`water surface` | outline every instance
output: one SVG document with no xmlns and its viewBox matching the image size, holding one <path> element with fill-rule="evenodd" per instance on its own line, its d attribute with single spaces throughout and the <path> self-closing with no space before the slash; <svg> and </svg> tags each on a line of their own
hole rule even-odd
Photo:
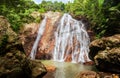
<svg viewBox="0 0 120 78">
<path fill-rule="evenodd" d="M 96 71 L 97 71 L 97 70 L 94 65 L 90 66 L 92 65 L 86 65 L 73 63 L 67 62 L 58 62 L 50 60 L 45 60 L 43 61 L 42 59 L 42 63 L 46 65 L 51 65 L 56 67 L 56 71 L 54 72 L 48 72 L 46 76 L 43 78 L 75 78 L 76 75 L 81 71 L 89 70 Z"/>
</svg>

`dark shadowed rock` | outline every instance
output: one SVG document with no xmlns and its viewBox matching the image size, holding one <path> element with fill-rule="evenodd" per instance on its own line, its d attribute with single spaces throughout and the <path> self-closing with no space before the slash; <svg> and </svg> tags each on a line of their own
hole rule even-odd
<svg viewBox="0 0 120 78">
<path fill-rule="evenodd" d="M 90 59 L 92 59 L 95 63 L 99 70 L 104 71 L 111 72 L 120 73 L 120 34 L 115 35 L 110 37 L 106 37 L 105 39 L 105 37 L 100 39 L 94 40 L 95 41 L 91 42 L 90 47 L 90 51 L 89 55 Z"/>
<path fill-rule="evenodd" d="M 24 54 L 19 51 L 15 50 L 14 52 L 14 49 L 12 53 L 12 51 L 7 53 L 4 57 L 0 57 L 1 61 L 0 62 L 0 78 L 31 78 L 32 76 L 31 75 L 30 62 L 29 64 L 30 61 L 26 58 Z"/>
</svg>

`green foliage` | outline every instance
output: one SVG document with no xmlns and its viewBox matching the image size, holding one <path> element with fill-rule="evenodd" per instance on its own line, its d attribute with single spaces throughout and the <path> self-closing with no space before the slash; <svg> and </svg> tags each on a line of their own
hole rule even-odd
<svg viewBox="0 0 120 78">
<path fill-rule="evenodd" d="M 19 32 L 20 27 L 24 24 L 22 23 L 26 23 L 35 22 L 33 21 L 36 19 L 31 16 L 30 15 L 31 13 L 39 8 L 38 5 L 36 5 L 33 1 L 29 0 L 16 0 L 18 1 L 14 0 L 9 0 L 7 3 L 7 0 L 3 0 L 1 1 L 0 2 L 0 11 L 1 11 L 0 15 L 6 16 L 11 24 L 12 29 L 16 32 Z"/>
<path fill-rule="evenodd" d="M 97 32 L 100 32 L 96 34 L 102 35 L 103 33 L 104 35 L 105 29 L 104 32 L 102 30 L 106 27 L 102 24 L 105 22 L 104 15 L 102 11 L 103 7 L 102 8 L 104 0 L 74 0 L 74 2 L 71 6 L 70 4 L 70 11 L 69 9 L 70 13 L 71 13 L 75 15 L 76 16 L 81 16 L 79 15 L 84 16 L 87 18 L 88 18 L 92 25 L 91 24 L 91 29 L 94 29 L 96 33 Z"/>
<path fill-rule="evenodd" d="M 41 20 L 41 18 L 35 18 L 31 16 L 31 13 L 35 11 L 37 11 L 41 13 L 44 13 L 48 11 L 58 11 L 60 12 L 64 10 L 64 4 L 61 2 L 57 2 L 53 3 L 50 1 L 45 1 L 43 0 L 41 4 L 38 5 L 36 4 L 31 0 L 1 0 L 0 3 L 0 15 L 2 15 L 8 18 L 8 19 L 11 24 L 12 29 L 16 32 L 19 32 L 20 27 L 25 23 L 36 22 L 40 22 Z"/>
<path fill-rule="evenodd" d="M 109 20 L 107 22 L 106 25 L 107 27 L 106 31 L 107 35 L 110 34 L 110 35 L 118 33 L 120 33 L 120 3 L 113 5 L 105 9 L 109 9 L 104 12 L 105 14 L 105 18 Z"/>
<path fill-rule="evenodd" d="M 43 0 L 41 4 L 39 4 L 40 7 L 39 12 L 44 12 L 51 11 L 55 11 L 53 12 L 57 11 L 61 12 L 64 11 L 65 7 L 64 3 L 55 1 L 54 3 L 50 1 L 45 1 Z"/>
<path fill-rule="evenodd" d="M 96 37 L 99 38 L 106 35 L 112 35 L 116 33 L 120 33 L 120 25 L 119 21 L 120 17 L 120 4 L 119 0 L 74 0 L 74 3 L 70 3 L 66 4 L 66 8 L 65 8 L 67 12 L 68 12 L 75 16 L 83 16 L 87 18 L 88 18 L 91 23 L 91 29 L 94 30 L 95 34 L 96 32 Z M 118 28 L 118 30 L 115 29 Z M 118 32 L 115 32 L 116 31 Z"/>
<path fill-rule="evenodd" d="M 74 2 L 72 3 L 68 2 L 67 4 L 63 4 L 65 3 L 55 1 L 54 3 L 50 1 L 47 1 L 43 0 L 41 4 L 36 4 L 31 0 L 0 0 L 0 15 L 3 15 L 7 17 L 11 24 L 14 31 L 18 32 L 23 23 L 38 22 L 42 21 L 41 20 L 41 18 L 33 18 L 30 14 L 35 11 L 42 13 L 44 13 L 48 11 L 52 11 L 57 12 L 55 11 L 64 12 L 62 13 L 66 12 L 71 14 L 76 17 L 76 16 L 80 16 L 85 17 L 90 20 L 91 25 L 91 29 L 96 33 L 96 37 L 99 38 L 105 35 L 112 35 L 116 33 L 120 33 L 120 20 L 119 22 L 120 16 L 120 1 L 118 0 L 74 0 Z"/>
</svg>

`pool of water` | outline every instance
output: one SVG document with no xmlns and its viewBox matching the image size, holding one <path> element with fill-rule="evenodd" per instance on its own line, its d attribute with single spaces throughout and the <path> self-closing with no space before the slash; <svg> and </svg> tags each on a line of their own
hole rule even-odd
<svg viewBox="0 0 120 78">
<path fill-rule="evenodd" d="M 90 66 L 92 65 L 86 65 L 73 63 L 67 62 L 58 62 L 50 60 L 42 60 L 41 62 L 45 65 L 51 65 L 56 67 L 56 71 L 52 72 L 48 72 L 44 77 L 45 78 L 75 78 L 75 77 L 80 71 L 89 70 L 97 71 L 97 70 L 94 65 Z"/>
</svg>

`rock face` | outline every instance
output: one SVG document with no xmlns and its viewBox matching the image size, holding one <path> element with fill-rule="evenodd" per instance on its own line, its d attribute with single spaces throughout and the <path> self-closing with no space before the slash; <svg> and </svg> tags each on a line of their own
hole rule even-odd
<svg viewBox="0 0 120 78">
<path fill-rule="evenodd" d="M 44 77 L 42 76 L 46 74 L 46 70 L 43 64 L 39 63 L 38 62 L 39 66 L 36 65 L 35 62 L 33 62 L 28 59 L 27 58 L 24 51 L 21 41 L 19 39 L 18 35 L 13 31 L 12 30 L 10 27 L 10 25 L 6 19 L 4 18 L 6 17 L 0 16 L 0 78 L 38 78 L 39 76 L 41 77 L 39 78 Z M 36 68 L 40 69 L 40 71 L 35 70 L 37 71 L 35 71 L 32 71 Z M 35 76 L 34 77 L 33 73 L 38 72 L 39 73 Z"/>
<path fill-rule="evenodd" d="M 89 55 L 90 59 L 92 59 L 95 63 L 98 68 L 99 69 L 103 71 L 111 72 L 120 73 L 120 34 L 119 34 L 109 37 L 99 39 L 95 40 L 92 42 L 91 41 L 90 47 L 90 51 Z"/>
<path fill-rule="evenodd" d="M 46 13 L 43 15 L 47 17 L 47 24 L 46 24 L 44 33 L 41 38 L 39 42 L 38 47 L 36 58 L 39 59 L 51 59 L 52 57 L 51 53 L 54 47 L 54 41 L 55 43 L 54 38 L 55 40 L 54 36 L 54 32 L 56 29 L 56 23 L 59 19 L 61 16 L 62 15 L 58 12 L 50 12 Z M 31 23 L 32 24 L 27 24 L 23 27 L 25 27 L 23 33 L 22 31 L 21 38 L 23 43 L 24 49 L 28 57 L 31 51 L 35 40 L 37 36 L 38 30 L 40 25 L 39 24 Z"/>
<path fill-rule="evenodd" d="M 10 28 L 10 24 L 7 22 L 7 20 L 5 19 L 5 17 L 2 16 L 0 16 L 0 56 L 2 54 L 2 55 L 6 53 L 6 48 L 10 48 L 11 45 L 17 44 L 16 40 L 17 40 L 17 34 L 16 33 L 12 31 L 12 29 Z M 8 43 L 7 45 L 6 43 Z M 15 43 L 14 42 L 15 42 Z M 14 44 L 13 43 L 14 43 Z"/>
<path fill-rule="evenodd" d="M 27 56 L 29 56 L 30 53 L 34 42 L 36 38 L 38 29 L 39 28 L 39 24 L 35 23 L 31 23 L 29 24 L 25 24 L 24 29 L 23 27 L 22 31 L 20 35 L 20 38 L 22 42 L 22 44 Z"/>
<path fill-rule="evenodd" d="M 51 59 L 52 57 L 52 53 L 50 52 L 53 52 L 54 47 L 55 43 L 54 32 L 56 29 L 56 24 L 55 26 L 56 22 L 58 22 L 61 16 L 62 15 L 58 12 L 47 12 L 49 13 L 45 13 L 45 15 L 47 18 L 47 20 L 45 30 L 42 37 L 41 37 L 40 41 L 38 45 L 38 52 L 36 58 L 41 59 Z"/>
</svg>

